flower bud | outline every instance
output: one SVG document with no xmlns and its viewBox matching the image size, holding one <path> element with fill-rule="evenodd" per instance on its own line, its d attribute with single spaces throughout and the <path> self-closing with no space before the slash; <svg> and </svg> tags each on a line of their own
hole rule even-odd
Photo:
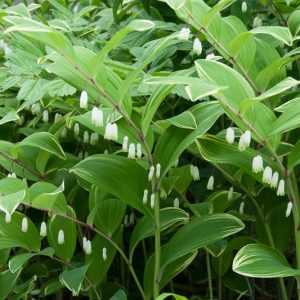
<svg viewBox="0 0 300 300">
<path fill-rule="evenodd" d="M 75 123 L 74 126 L 74 135 L 77 137 L 79 134 L 80 130 L 79 123 Z"/>
<path fill-rule="evenodd" d="M 105 130 L 104 138 L 108 140 L 111 140 L 116 141 L 118 138 L 118 131 L 117 124 L 115 123 L 107 123 Z"/>
<path fill-rule="evenodd" d="M 94 126 L 99 127 L 103 127 L 103 111 L 100 109 L 96 107 L 93 107 L 91 115 L 91 121 Z M 111 124 L 110 122 L 109 124 Z"/>
<path fill-rule="evenodd" d="M 23 233 L 24 231 L 24 233 L 28 231 L 28 220 L 25 216 L 22 220 L 22 222 L 21 229 Z"/>
<path fill-rule="evenodd" d="M 89 135 L 88 131 L 84 131 L 83 142 L 85 143 L 89 143 Z"/>
<path fill-rule="evenodd" d="M 94 132 L 94 133 L 91 134 L 90 139 L 90 144 L 92 145 L 96 145 L 99 140 L 99 135 L 98 134 Z"/>
<path fill-rule="evenodd" d="M 245 203 L 243 202 L 240 203 L 239 211 L 240 215 L 243 215 L 244 213 L 244 207 Z"/>
<path fill-rule="evenodd" d="M 277 195 L 278 196 L 284 196 L 285 194 L 285 182 L 282 178 L 279 182 L 278 186 Z"/>
<path fill-rule="evenodd" d="M 41 223 L 40 230 L 40 235 L 41 237 L 45 237 L 47 234 L 47 226 L 45 222 L 44 221 Z"/>
<path fill-rule="evenodd" d="M 253 28 L 260 27 L 262 26 L 262 19 L 260 17 L 256 16 L 254 19 L 253 24 Z"/>
<path fill-rule="evenodd" d="M 207 190 L 213 190 L 214 186 L 214 176 L 210 176 L 207 184 Z"/>
<path fill-rule="evenodd" d="M 148 199 L 148 190 L 146 189 L 144 190 L 143 199 L 143 204 L 146 204 Z"/>
<path fill-rule="evenodd" d="M 102 256 L 104 261 L 108 260 L 107 259 L 107 249 L 104 247 L 102 251 Z"/>
<path fill-rule="evenodd" d="M 136 149 L 136 154 L 138 159 L 141 159 L 142 155 L 142 147 L 140 143 L 139 142 L 136 146 L 137 150 Z"/>
<path fill-rule="evenodd" d="M 190 35 L 190 29 L 186 27 L 185 27 L 181 29 L 178 36 L 178 39 L 183 41 L 187 41 L 189 39 Z"/>
<path fill-rule="evenodd" d="M 48 123 L 49 119 L 49 114 L 48 110 L 44 110 L 43 115 L 43 121 L 44 123 Z"/>
<path fill-rule="evenodd" d="M 92 245 L 90 240 L 87 240 L 85 244 L 85 246 L 84 250 L 87 255 L 90 255 L 92 252 Z"/>
<path fill-rule="evenodd" d="M 127 152 L 128 148 L 128 136 L 124 136 L 123 140 L 122 149 L 124 152 Z"/>
<path fill-rule="evenodd" d="M 243 1 L 241 8 L 241 9 L 244 14 L 247 10 L 247 5 L 246 1 Z"/>
<path fill-rule="evenodd" d="M 159 179 L 161 171 L 161 165 L 158 163 L 156 166 L 156 178 Z"/>
<path fill-rule="evenodd" d="M 11 221 L 11 214 L 7 213 L 5 215 L 5 221 L 6 223 L 10 223 Z"/>
<path fill-rule="evenodd" d="M 58 113 L 55 114 L 54 123 L 55 123 L 62 119 L 62 115 Z"/>
<path fill-rule="evenodd" d="M 248 130 L 246 130 L 241 136 L 239 140 L 238 150 L 239 149 L 241 151 L 245 151 L 247 147 L 251 146 L 250 145 L 251 139 L 251 132 Z"/>
<path fill-rule="evenodd" d="M 130 143 L 128 151 L 128 158 L 133 159 L 135 159 L 135 145 L 134 143 Z"/>
<path fill-rule="evenodd" d="M 193 47 L 193 51 L 199 56 L 201 55 L 202 51 L 202 45 L 201 41 L 197 38 L 194 39 Z"/>
<path fill-rule="evenodd" d="M 278 183 L 279 177 L 279 176 L 278 172 L 274 172 L 272 176 L 271 182 L 270 185 L 271 187 L 276 188 Z"/>
<path fill-rule="evenodd" d="M 235 137 L 235 133 L 232 127 L 228 127 L 226 131 L 226 139 L 227 143 L 232 144 L 234 141 Z"/>
<path fill-rule="evenodd" d="M 149 172 L 148 177 L 148 181 L 151 181 L 153 177 L 155 169 L 155 167 L 153 166 L 151 166 Z"/>
<path fill-rule="evenodd" d="M 293 204 L 291 201 L 289 201 L 287 206 L 286 213 L 286 218 L 290 216 L 288 215 L 290 215 L 292 210 Z"/>
<path fill-rule="evenodd" d="M 61 245 L 65 243 L 65 241 L 64 232 L 61 228 L 58 233 L 58 240 L 57 240 L 59 245 Z"/>
<path fill-rule="evenodd" d="M 200 180 L 200 176 L 198 167 L 193 165 L 190 165 L 190 173 L 194 181 L 196 181 Z"/>
<path fill-rule="evenodd" d="M 66 138 L 67 136 L 67 129 L 65 126 L 61 132 L 61 138 Z"/>
<path fill-rule="evenodd" d="M 86 91 L 82 91 L 81 93 L 80 100 L 80 108 L 87 108 L 88 106 L 88 95 Z"/>
<path fill-rule="evenodd" d="M 228 201 L 231 201 L 233 198 L 233 191 L 234 193 L 233 187 L 230 187 L 229 191 L 228 192 L 228 198 L 227 196 Z"/>
<path fill-rule="evenodd" d="M 264 169 L 262 181 L 264 183 L 271 184 L 272 178 L 272 169 L 268 166 Z"/>
<path fill-rule="evenodd" d="M 179 208 L 179 203 L 180 205 L 179 200 L 179 198 L 176 197 L 174 200 L 173 205 L 175 208 Z"/>
<path fill-rule="evenodd" d="M 151 194 L 150 201 L 150 206 L 152 210 L 154 207 L 155 202 L 154 204 L 155 201 L 155 194 Z"/>
<path fill-rule="evenodd" d="M 135 217 L 133 212 L 132 212 L 129 217 L 129 223 L 130 225 L 134 225 L 134 221 Z"/>
<path fill-rule="evenodd" d="M 252 170 L 255 174 L 256 173 L 260 172 L 264 170 L 263 165 L 263 160 L 261 156 L 259 155 L 258 155 L 254 157 L 252 163 Z"/>
</svg>

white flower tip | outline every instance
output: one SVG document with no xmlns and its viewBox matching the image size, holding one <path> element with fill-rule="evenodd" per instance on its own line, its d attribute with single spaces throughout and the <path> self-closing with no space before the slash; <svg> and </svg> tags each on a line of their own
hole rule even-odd
<svg viewBox="0 0 300 300">
<path fill-rule="evenodd" d="M 238 148 L 240 151 L 244 151 L 250 146 L 251 140 L 251 132 L 248 130 L 246 130 L 241 136 L 239 140 L 239 143 Z"/>
<path fill-rule="evenodd" d="M 122 149 L 125 153 L 128 149 L 128 136 L 124 136 L 123 140 Z"/>
<path fill-rule="evenodd" d="M 208 180 L 207 186 L 207 190 L 213 190 L 214 188 L 214 176 L 210 176 Z"/>
<path fill-rule="evenodd" d="M 40 230 L 40 235 L 41 237 L 45 237 L 47 234 L 47 226 L 45 222 L 44 221 L 41 223 Z"/>
<path fill-rule="evenodd" d="M 156 178 L 159 179 L 161 171 L 161 165 L 158 163 L 156 166 Z"/>
<path fill-rule="evenodd" d="M 75 123 L 74 126 L 74 132 L 75 136 L 78 136 L 80 131 L 79 123 Z"/>
<path fill-rule="evenodd" d="M 138 159 L 141 159 L 142 157 L 142 147 L 140 143 L 139 142 L 136 146 L 137 149 L 136 154 Z"/>
<path fill-rule="evenodd" d="M 271 180 L 270 186 L 274 188 L 276 188 L 278 183 L 279 177 L 279 176 L 278 172 L 274 172 Z"/>
<path fill-rule="evenodd" d="M 107 123 L 105 130 L 104 138 L 108 140 L 117 141 L 118 137 L 118 128 L 116 123 Z"/>
<path fill-rule="evenodd" d="M 64 232 L 61 228 L 58 233 L 58 244 L 61 245 L 65 243 L 65 241 Z"/>
<path fill-rule="evenodd" d="M 28 230 L 28 220 L 25 216 L 22 220 L 22 223 L 21 228 L 22 232 L 27 232 Z"/>
<path fill-rule="evenodd" d="M 233 194 L 234 190 L 233 187 L 230 187 L 229 191 L 228 192 L 228 199 L 227 197 L 228 201 L 231 201 L 233 198 Z"/>
<path fill-rule="evenodd" d="M 7 213 L 5 215 L 5 221 L 6 223 L 10 223 L 11 221 L 11 214 Z"/>
<path fill-rule="evenodd" d="M 156 168 L 152 165 L 150 168 L 148 176 L 148 181 L 151 181 L 153 177 L 155 169 Z"/>
<path fill-rule="evenodd" d="M 80 107 L 83 108 L 87 108 L 88 106 L 88 95 L 86 91 L 82 91 L 81 93 L 80 100 Z"/>
<path fill-rule="evenodd" d="M 261 156 L 260 155 L 256 155 L 253 159 L 252 164 L 252 170 L 254 173 L 258 173 L 264 170 L 263 165 L 263 160 Z"/>
<path fill-rule="evenodd" d="M 108 260 L 107 259 L 107 249 L 104 247 L 102 251 L 102 256 L 104 261 Z"/>
<path fill-rule="evenodd" d="M 176 208 L 179 208 L 179 198 L 176 197 L 174 200 L 173 206 Z"/>
<path fill-rule="evenodd" d="M 201 41 L 197 38 L 195 38 L 194 41 L 193 46 L 193 50 L 198 56 L 201 55 L 202 51 L 202 45 Z"/>
<path fill-rule="evenodd" d="M 200 176 L 198 167 L 193 165 L 190 165 L 190 173 L 194 181 L 196 181 L 200 180 Z"/>
<path fill-rule="evenodd" d="M 278 196 L 284 196 L 285 194 L 285 182 L 282 178 L 279 182 L 278 186 L 277 195 Z"/>
<path fill-rule="evenodd" d="M 92 244 L 90 240 L 86 240 L 84 250 L 87 255 L 90 255 L 92 252 Z"/>
<path fill-rule="evenodd" d="M 148 198 L 148 190 L 146 189 L 144 190 L 143 199 L 143 203 L 144 205 L 147 204 Z"/>
<path fill-rule="evenodd" d="M 154 208 L 155 200 L 155 194 L 151 194 L 150 201 L 150 206 L 152 210 Z"/>
<path fill-rule="evenodd" d="M 287 206 L 286 213 L 286 218 L 290 216 L 288 215 L 290 215 L 292 210 L 293 204 L 291 201 L 289 201 Z"/>
<path fill-rule="evenodd" d="M 93 107 L 91 115 L 91 119 L 92 123 L 95 127 L 103 127 L 103 111 L 100 109 L 96 107 Z M 110 124 L 112 123 L 107 123 Z"/>
<path fill-rule="evenodd" d="M 135 149 L 135 145 L 134 143 L 130 143 L 128 151 L 128 158 L 133 159 L 135 159 L 136 150 Z"/>
<path fill-rule="evenodd" d="M 271 167 L 267 166 L 264 170 L 262 180 L 262 182 L 267 184 L 271 184 L 272 180 L 272 171 Z"/>
<path fill-rule="evenodd" d="M 226 131 L 226 139 L 227 143 L 232 144 L 234 141 L 235 137 L 235 133 L 232 127 L 228 127 Z"/>
<path fill-rule="evenodd" d="M 245 203 L 243 202 L 241 202 L 239 210 L 240 215 L 243 215 L 244 211 L 244 207 Z"/>
<path fill-rule="evenodd" d="M 178 39 L 183 41 L 187 41 L 189 39 L 190 35 L 190 29 L 186 27 L 185 27 L 181 29 L 178 36 Z"/>
<path fill-rule="evenodd" d="M 247 10 L 247 2 L 245 1 L 243 1 L 241 8 L 241 9 L 244 14 Z"/>
</svg>

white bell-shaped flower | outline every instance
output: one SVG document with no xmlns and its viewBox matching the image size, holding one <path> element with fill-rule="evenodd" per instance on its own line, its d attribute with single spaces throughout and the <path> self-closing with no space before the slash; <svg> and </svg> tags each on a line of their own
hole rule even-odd
<svg viewBox="0 0 300 300">
<path fill-rule="evenodd" d="M 253 158 L 252 165 L 252 170 L 255 174 L 256 173 L 260 172 L 264 170 L 263 164 L 263 160 L 261 156 L 262 155 L 257 155 Z"/>
<path fill-rule="evenodd" d="M 176 197 L 174 200 L 173 205 L 175 208 L 179 208 L 179 198 Z"/>
<path fill-rule="evenodd" d="M 107 249 L 104 247 L 102 251 L 102 256 L 104 261 L 108 260 L 107 259 Z"/>
<path fill-rule="evenodd" d="M 80 128 L 79 123 L 75 123 L 74 126 L 74 135 L 77 137 L 78 136 L 80 132 Z"/>
<path fill-rule="evenodd" d="M 118 138 L 118 131 L 117 124 L 115 123 L 107 123 L 105 130 L 104 138 L 108 140 L 111 140 L 116 141 Z"/>
<path fill-rule="evenodd" d="M 98 134 L 94 132 L 94 133 L 91 134 L 90 139 L 90 144 L 92 145 L 96 145 L 99 140 L 99 135 Z"/>
<path fill-rule="evenodd" d="M 28 219 L 25 217 L 23 217 L 22 222 L 21 228 L 22 232 L 27 232 L 28 230 Z"/>
<path fill-rule="evenodd" d="M 61 138 L 66 138 L 67 136 L 67 129 L 65 126 L 61 132 Z"/>
<path fill-rule="evenodd" d="M 232 144 L 234 141 L 235 137 L 235 133 L 232 127 L 228 127 L 226 131 L 226 139 L 227 143 Z"/>
<path fill-rule="evenodd" d="M 135 159 L 135 153 L 136 153 L 135 149 L 135 145 L 134 143 L 130 143 L 128 151 L 128 158 L 133 159 Z"/>
<path fill-rule="evenodd" d="M 251 140 L 251 132 L 248 130 L 246 130 L 241 136 L 239 140 L 238 150 L 239 149 L 241 151 L 245 151 L 250 144 Z"/>
<path fill-rule="evenodd" d="M 7 213 L 5 215 L 5 221 L 6 223 L 10 223 L 11 221 L 11 214 Z"/>
<path fill-rule="evenodd" d="M 156 166 L 156 178 L 159 179 L 161 171 L 161 165 L 158 163 Z"/>
<path fill-rule="evenodd" d="M 128 136 L 124 136 L 123 140 L 122 149 L 124 152 L 127 152 L 128 148 Z"/>
<path fill-rule="evenodd" d="M 129 217 L 129 223 L 130 225 L 134 225 L 135 220 L 135 216 L 133 212 L 132 211 Z"/>
<path fill-rule="evenodd" d="M 260 27 L 262 26 L 262 19 L 258 16 L 257 15 L 254 19 L 253 24 L 253 28 Z"/>
<path fill-rule="evenodd" d="M 59 245 L 61 245 L 65 243 L 65 237 L 64 232 L 61 228 L 58 233 L 58 237 L 57 241 Z"/>
<path fill-rule="evenodd" d="M 148 190 L 146 189 L 144 190 L 143 199 L 143 203 L 144 205 L 147 204 L 148 196 Z"/>
<path fill-rule="evenodd" d="M 227 197 L 228 201 L 231 201 L 233 199 L 233 195 L 234 191 L 233 187 L 230 187 L 229 191 L 228 192 L 228 196 Z"/>
<path fill-rule="evenodd" d="M 200 180 L 200 176 L 198 167 L 193 165 L 190 165 L 190 173 L 194 181 L 196 181 Z"/>
<path fill-rule="evenodd" d="M 43 121 L 44 123 L 48 123 L 49 121 L 49 114 L 48 110 L 44 110 L 43 115 Z"/>
<path fill-rule="evenodd" d="M 89 143 L 89 135 L 88 131 L 84 131 L 83 142 L 85 143 Z"/>
<path fill-rule="evenodd" d="M 244 213 L 244 206 L 246 204 L 242 201 L 240 204 L 239 211 L 240 215 L 243 215 Z"/>
<path fill-rule="evenodd" d="M 193 47 L 193 51 L 199 56 L 201 55 L 202 51 L 202 45 L 201 41 L 197 38 L 194 39 Z"/>
<path fill-rule="evenodd" d="M 153 166 L 151 166 L 149 172 L 148 177 L 148 181 L 151 181 L 153 177 L 155 169 L 155 167 Z"/>
<path fill-rule="evenodd" d="M 262 182 L 267 184 L 271 184 L 272 178 L 272 171 L 271 167 L 267 166 L 264 170 L 262 180 Z"/>
<path fill-rule="evenodd" d="M 291 201 L 289 201 L 287 206 L 286 213 L 286 218 L 290 216 L 288 215 L 290 215 L 292 210 L 293 204 Z"/>
<path fill-rule="evenodd" d="M 247 10 L 247 3 L 248 2 L 244 1 L 242 3 L 241 9 L 244 14 Z"/>
<path fill-rule="evenodd" d="M 41 109 L 40 104 L 38 103 L 34 103 L 36 104 L 32 104 L 31 109 L 31 113 L 34 115 L 36 115 L 40 113 Z"/>
<path fill-rule="evenodd" d="M 47 234 L 47 227 L 46 222 L 43 221 L 40 226 L 40 235 L 41 237 L 45 237 Z"/>
<path fill-rule="evenodd" d="M 87 108 L 88 106 L 88 95 L 86 91 L 82 91 L 81 93 L 80 100 L 80 108 Z"/>
<path fill-rule="evenodd" d="M 214 176 L 210 176 L 208 180 L 207 186 L 207 190 L 213 190 L 214 188 Z"/>
<path fill-rule="evenodd" d="M 279 176 L 278 172 L 274 172 L 272 176 L 272 179 L 270 185 L 271 187 L 276 188 L 278 183 L 279 177 Z"/>
<path fill-rule="evenodd" d="M 85 246 L 84 250 L 87 255 L 90 255 L 92 252 L 92 244 L 90 240 L 86 240 Z"/>
<path fill-rule="evenodd" d="M 139 142 L 136 146 L 136 154 L 138 159 L 141 159 L 142 155 L 142 147 L 140 143 Z"/>
<path fill-rule="evenodd" d="M 83 248 L 85 252 L 86 247 L 87 239 L 84 235 L 82 242 Z"/>
<path fill-rule="evenodd" d="M 55 115 L 54 122 L 55 123 L 62 119 L 62 115 L 60 113 L 56 113 Z"/>
<path fill-rule="evenodd" d="M 282 178 L 279 182 L 277 192 L 277 196 L 284 196 L 285 194 L 285 182 Z"/>
<path fill-rule="evenodd" d="M 181 29 L 178 36 L 178 39 L 183 41 L 187 41 L 189 39 L 190 35 L 190 29 L 186 27 L 185 27 Z"/>
<path fill-rule="evenodd" d="M 91 120 L 92 124 L 96 126 L 97 127 L 103 127 L 103 111 L 100 109 L 96 107 L 93 107 L 91 115 Z"/>
<path fill-rule="evenodd" d="M 150 199 L 150 206 L 152 210 L 154 208 L 155 200 L 155 194 L 151 194 Z"/>
</svg>

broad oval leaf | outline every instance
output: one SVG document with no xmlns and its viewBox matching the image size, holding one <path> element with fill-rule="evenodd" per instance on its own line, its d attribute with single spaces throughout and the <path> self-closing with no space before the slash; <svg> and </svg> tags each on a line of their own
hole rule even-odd
<svg viewBox="0 0 300 300">
<path fill-rule="evenodd" d="M 0 210 L 5 211 L 3 212 L 10 214 L 11 216 L 16 209 L 17 209 L 18 205 L 22 202 L 25 197 L 26 192 L 24 191 L 26 190 L 21 190 L 21 191 L 3 196 L 0 196 Z"/>
<path fill-rule="evenodd" d="M 234 271 L 245 276 L 253 277 L 258 278 L 275 278 L 282 277 L 295 276 L 300 275 L 300 269 L 293 269 L 289 264 L 286 259 L 281 252 L 266 245 L 258 244 L 250 244 L 243 247 L 236 255 L 233 261 L 232 267 Z"/>
</svg>

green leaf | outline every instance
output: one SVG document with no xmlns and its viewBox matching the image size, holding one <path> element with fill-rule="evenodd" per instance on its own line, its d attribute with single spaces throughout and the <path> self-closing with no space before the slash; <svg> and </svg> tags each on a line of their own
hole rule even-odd
<svg viewBox="0 0 300 300">
<path fill-rule="evenodd" d="M 300 81 L 294 79 L 290 77 L 286 78 L 282 81 L 278 83 L 274 86 L 260 95 L 260 96 L 250 99 L 243 100 L 240 105 L 240 111 L 243 115 L 249 108 L 249 107 L 259 101 L 261 101 L 276 95 L 282 94 L 285 91 L 299 84 L 300 82 Z"/>
<path fill-rule="evenodd" d="M 256 34 L 265 34 L 269 35 L 273 37 L 279 41 L 289 46 L 292 46 L 293 42 L 293 38 L 291 34 L 291 33 L 287 27 L 275 26 L 261 26 L 253 29 L 249 32 Z"/>
<path fill-rule="evenodd" d="M 17 155 L 20 150 L 21 147 L 26 146 L 34 147 L 40 149 L 42 149 L 47 152 L 53 154 L 62 159 L 66 158 L 65 154 L 59 142 L 56 137 L 51 134 L 47 132 L 39 132 L 32 134 L 27 137 L 14 147 L 12 151 L 14 155 Z"/>
<path fill-rule="evenodd" d="M 287 158 L 288 160 L 288 170 L 291 171 L 296 166 L 300 164 L 300 140 L 298 140 L 296 144 L 294 146 L 290 154 L 289 154 Z"/>
<path fill-rule="evenodd" d="M 240 231 L 244 228 L 244 224 L 237 218 L 228 214 L 212 214 L 214 215 L 204 216 L 192 220 L 183 226 L 174 234 L 166 245 L 166 249 L 162 257 L 162 269 L 171 262 L 189 253 L 190 252 L 209 245 L 228 236 L 236 233 Z"/>
<path fill-rule="evenodd" d="M 47 256 L 52 257 L 54 253 L 54 251 L 52 248 L 48 247 L 39 252 L 35 253 L 24 253 L 17 255 L 13 256 L 9 261 L 9 268 L 12 273 L 14 273 L 20 270 L 27 261 L 33 257 L 41 255 L 43 256 Z"/>
<path fill-rule="evenodd" d="M 119 227 L 123 221 L 126 210 L 126 203 L 125 203 L 119 199 L 113 199 L 110 197 L 102 197 L 103 193 L 102 189 L 94 185 L 90 192 L 89 200 L 89 204 L 92 209 L 90 209 L 90 213 L 87 219 L 87 223 L 92 227 L 94 223 L 98 229 L 109 236 L 112 236 L 113 234 Z"/>
<path fill-rule="evenodd" d="M 24 191 L 26 190 L 22 190 L 15 193 L 6 195 L 4 196 L 0 196 L 0 210 L 4 211 L 4 212 L 9 214 L 12 215 L 19 205 L 24 200 L 26 192 Z"/>
<path fill-rule="evenodd" d="M 232 267 L 234 271 L 242 275 L 250 277 L 261 278 L 275 278 L 282 277 L 295 276 L 300 275 L 300 270 L 292 268 L 289 264 L 286 259 L 281 252 L 266 245 L 258 244 L 250 244 L 243 247 L 236 255 L 233 261 Z"/>
<path fill-rule="evenodd" d="M 131 29 L 137 31 L 146 31 L 154 27 L 155 25 L 155 23 L 150 20 L 136 19 L 134 20 L 132 20 L 127 26 Z"/>
<path fill-rule="evenodd" d="M 39 233 L 32 221 L 28 217 L 28 231 L 24 233 L 21 230 L 21 226 L 24 215 L 18 212 L 14 212 L 11 218 L 11 222 L 7 224 L 5 221 L 4 213 L 0 213 L 0 249 L 3 249 L 15 247 L 19 247 L 24 248 L 29 250 L 38 251 L 40 250 L 40 238 Z"/>
<path fill-rule="evenodd" d="M 44 210 L 48 210 L 55 213 L 66 213 L 67 209 L 67 203 L 63 194 L 64 188 L 64 181 L 58 188 L 50 183 L 42 182 L 37 182 L 30 187 L 31 195 L 32 193 L 32 198 L 31 205 L 35 208 Z"/>
<path fill-rule="evenodd" d="M 21 270 L 18 271 L 20 272 L 12 273 L 9 271 L 11 270 L 7 270 L 4 272 L 0 273 L 0 286 L 2 287 L 0 290 L 0 300 L 6 300 L 16 284 L 18 278 L 21 272 Z"/>
<path fill-rule="evenodd" d="M 55 255 L 64 260 L 68 261 L 72 258 L 75 251 L 76 245 L 76 239 L 77 235 L 76 224 L 74 221 L 61 217 L 57 215 L 53 215 L 48 222 L 48 232 L 47 237 L 49 244 L 55 251 Z M 58 244 L 58 233 L 61 228 L 64 232 L 64 237 L 65 241 L 64 244 Z M 77 219 L 74 211 L 69 205 L 68 207 L 67 216 L 73 219 Z"/>
<path fill-rule="evenodd" d="M 137 224 L 134 228 L 131 236 L 129 250 L 130 255 L 129 256 L 129 261 L 132 261 L 134 251 L 139 242 L 148 237 L 152 236 L 155 232 L 155 228 L 153 223 L 153 219 L 146 216 L 144 216 Z M 169 228 L 181 223 L 186 223 L 189 218 L 188 214 L 183 210 L 177 208 L 167 207 L 169 208 L 164 208 L 160 210 L 160 228 L 161 232 Z"/>
<path fill-rule="evenodd" d="M 289 15 L 288 22 L 288 26 L 292 34 L 295 36 L 297 35 L 300 29 L 300 10 L 295 10 Z"/>
<path fill-rule="evenodd" d="M 8 112 L 0 121 L 0 126 L 6 123 L 14 121 L 20 120 L 20 118 L 18 114 L 17 114 L 15 110 L 12 110 Z"/>
<path fill-rule="evenodd" d="M 215 122 L 218 118 L 223 112 L 222 108 L 220 106 L 217 102 L 211 102 L 205 102 L 194 106 L 189 110 L 193 115 L 196 121 L 197 125 L 197 129 L 194 130 L 182 129 L 179 130 L 176 126 L 170 126 L 162 135 L 158 141 L 155 150 L 154 155 L 162 167 L 162 178 L 174 164 L 177 159 L 182 153 L 186 149 L 192 144 L 197 137 L 205 133 Z"/>
<path fill-rule="evenodd" d="M 187 298 L 183 296 L 178 295 L 173 293 L 164 293 L 160 295 L 154 300 L 163 300 L 169 297 L 173 297 L 176 300 L 187 300 Z"/>
<path fill-rule="evenodd" d="M 145 169 L 135 162 L 127 159 L 127 158 L 115 155 L 110 155 L 100 154 L 89 157 L 72 168 L 71 172 L 89 182 L 98 186 L 105 191 L 113 195 L 147 215 L 151 216 L 152 214 L 149 207 L 143 205 L 142 200 L 144 189 L 148 187 L 147 177 L 148 173 Z"/>
<path fill-rule="evenodd" d="M 120 290 L 116 292 L 113 296 L 108 299 L 110 300 L 127 300 L 127 296 L 125 292 L 124 291 L 120 289 Z"/>
<path fill-rule="evenodd" d="M 69 270 L 64 271 L 59 277 L 60 282 L 68 288 L 72 293 L 75 296 L 79 295 L 80 290 L 84 279 L 85 279 L 85 276 L 88 266 L 84 265 L 84 266 L 77 268 L 76 268 Z"/>
<path fill-rule="evenodd" d="M 162 1 L 167 3 L 173 10 L 177 10 L 183 7 L 184 7 L 185 4 L 187 0 L 162 0 Z"/>
</svg>

